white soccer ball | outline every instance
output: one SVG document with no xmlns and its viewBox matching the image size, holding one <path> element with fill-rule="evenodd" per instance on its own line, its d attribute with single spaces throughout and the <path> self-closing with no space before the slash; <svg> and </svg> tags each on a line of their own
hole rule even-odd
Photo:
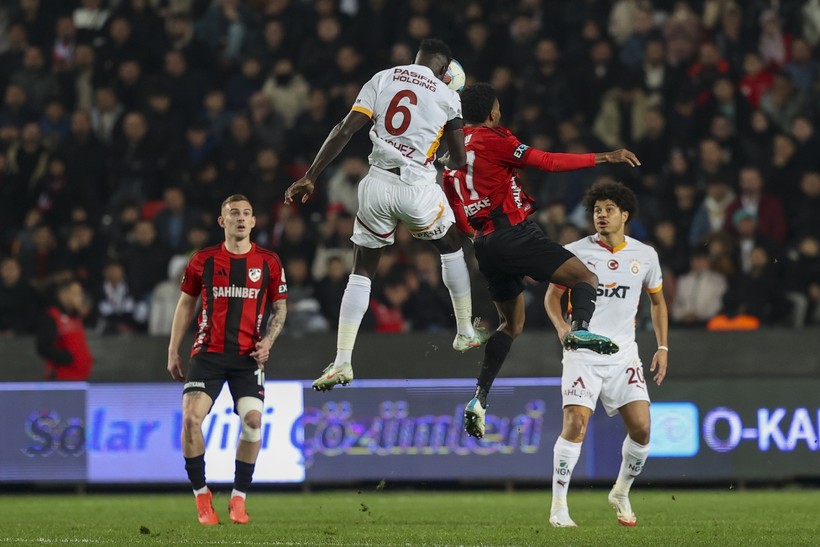
<svg viewBox="0 0 820 547">
<path fill-rule="evenodd" d="M 460 92 L 464 87 L 466 80 L 466 74 L 461 64 L 455 60 L 451 60 L 448 68 L 445 74 L 444 80 L 448 87 L 456 92 Z"/>
</svg>

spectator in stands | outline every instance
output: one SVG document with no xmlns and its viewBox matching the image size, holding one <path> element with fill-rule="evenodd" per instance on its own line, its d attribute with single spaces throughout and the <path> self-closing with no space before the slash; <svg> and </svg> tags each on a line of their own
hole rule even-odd
<svg viewBox="0 0 820 547">
<path fill-rule="evenodd" d="M 649 102 L 641 87 L 640 83 L 633 75 L 623 75 L 617 85 L 603 95 L 598 113 L 593 126 L 595 135 L 607 146 L 614 149 L 632 145 L 642 139 L 646 132 L 646 119 L 649 108 Z"/>
<path fill-rule="evenodd" d="M 669 219 L 661 219 L 654 225 L 652 242 L 654 247 L 658 254 L 660 264 L 664 270 L 668 270 L 676 276 L 685 273 L 689 267 L 689 258 L 687 248 L 682 242 L 674 222 Z"/>
<path fill-rule="evenodd" d="M 58 94 L 59 88 L 56 77 L 48 70 L 42 50 L 37 47 L 28 47 L 23 58 L 22 68 L 11 77 L 11 82 L 21 86 L 25 91 L 28 98 L 28 105 L 33 109 L 39 111 L 43 108 L 48 100 Z"/>
<path fill-rule="evenodd" d="M 94 360 L 88 345 L 83 321 L 83 317 L 89 313 L 89 305 L 80 283 L 74 279 L 60 283 L 56 288 L 56 296 L 53 304 L 49 306 L 38 323 L 36 334 L 36 347 L 38 354 L 45 359 L 45 378 L 49 380 L 78 381 L 89 380 Z"/>
<path fill-rule="evenodd" d="M 251 168 L 248 178 L 242 182 L 243 193 L 250 198 L 255 205 L 258 217 L 263 214 L 269 215 L 281 201 L 281 197 L 291 181 L 281 169 L 280 156 L 273 147 L 263 146 L 257 151 L 254 164 Z M 261 226 L 257 225 L 257 235 L 261 230 Z"/>
<path fill-rule="evenodd" d="M 260 144 L 264 146 L 271 147 L 279 152 L 284 151 L 286 142 L 284 120 L 278 113 L 273 110 L 271 102 L 267 96 L 261 92 L 256 92 L 250 98 L 248 103 L 250 120 L 252 124 L 254 135 Z"/>
<path fill-rule="evenodd" d="M 309 93 L 306 110 L 298 117 L 290 134 L 288 152 L 296 160 L 309 164 L 313 159 L 313 155 L 319 148 L 333 125 L 329 107 L 329 99 L 327 91 L 322 88 L 313 88 Z"/>
<path fill-rule="evenodd" d="M 137 303 L 147 302 L 154 287 L 166 277 L 167 268 L 170 257 L 169 251 L 158 242 L 156 230 L 152 222 L 147 220 L 140 220 L 135 223 L 132 235 L 133 239 L 122 254 L 122 261 L 125 267 L 130 293 Z"/>
<path fill-rule="evenodd" d="M 417 252 L 413 259 L 413 267 L 407 269 L 405 273 L 405 282 L 410 292 L 410 296 L 403 307 L 403 313 L 411 329 L 415 331 L 438 332 L 447 332 L 451 328 L 453 312 L 449 292 L 442 281 L 438 256 L 435 252 L 425 249 Z"/>
<path fill-rule="evenodd" d="M 61 81 L 62 95 L 69 103 L 74 105 L 77 110 L 87 112 L 91 110 L 95 103 L 95 92 L 94 88 L 95 82 L 95 51 L 89 44 L 77 44 L 74 56 L 73 71 L 63 74 Z"/>
<path fill-rule="evenodd" d="M 198 223 L 199 219 L 198 212 L 187 205 L 184 194 L 181 188 L 173 186 L 165 187 L 163 194 L 164 207 L 158 211 L 154 221 L 157 233 L 157 239 L 162 246 L 173 253 L 182 252 L 187 247 L 186 236 L 190 228 Z"/>
<path fill-rule="evenodd" d="M 242 111 L 246 106 L 251 96 L 262 87 L 265 81 L 262 63 L 258 57 L 246 57 L 241 64 L 240 70 L 229 79 L 225 87 L 226 107 L 231 111 Z"/>
<path fill-rule="evenodd" d="M 777 13 L 774 9 L 766 9 L 760 16 L 760 24 L 761 28 L 758 46 L 758 50 L 765 65 L 766 65 L 776 70 L 784 66 L 789 58 L 790 43 L 792 38 L 790 35 L 783 33 L 780 20 Z"/>
<path fill-rule="evenodd" d="M 22 276 L 21 266 L 17 259 L 8 256 L 0 259 L 0 336 L 14 334 L 29 334 L 33 332 L 37 316 L 37 295 L 34 290 Z"/>
<path fill-rule="evenodd" d="M 100 283 L 104 254 L 104 250 L 92 226 L 85 222 L 76 222 L 69 230 L 65 243 L 61 246 L 59 261 L 61 267 L 71 271 L 72 275 L 86 287 L 97 287 Z"/>
<path fill-rule="evenodd" d="M 137 301 L 131 293 L 126 277 L 124 265 L 118 261 L 108 261 L 103 270 L 103 278 L 98 297 L 99 325 L 99 332 L 104 335 L 121 334 L 129 334 L 144 329 L 148 317 L 148 301 Z"/>
<path fill-rule="evenodd" d="M 51 65 L 53 72 L 58 73 L 69 71 L 73 68 L 74 54 L 77 43 L 76 38 L 77 32 L 71 17 L 69 16 L 63 16 L 56 19 L 55 38 L 51 53 Z"/>
<path fill-rule="evenodd" d="M 772 88 L 761 97 L 760 107 L 781 131 L 787 131 L 792 119 L 803 109 L 804 97 L 794 85 L 790 75 L 785 72 L 778 72 L 774 77 Z"/>
<path fill-rule="evenodd" d="M 285 263 L 292 258 L 301 257 L 305 259 L 308 264 L 312 264 L 316 253 L 316 243 L 311 233 L 309 233 L 307 224 L 303 217 L 297 214 L 293 214 L 287 218 L 284 222 L 281 238 L 275 246 L 276 251 Z"/>
<path fill-rule="evenodd" d="M 772 87 L 774 80 L 773 74 L 765 67 L 761 58 L 757 52 L 752 51 L 745 54 L 743 64 L 743 76 L 740 82 L 740 91 L 754 109 L 759 108 L 762 98 Z"/>
<path fill-rule="evenodd" d="M 218 156 L 219 170 L 225 180 L 242 181 L 247 177 L 255 159 L 257 149 L 259 144 L 252 131 L 252 127 L 248 118 L 243 115 L 237 115 L 231 121 L 228 135 L 220 148 Z"/>
<path fill-rule="evenodd" d="M 811 47 L 805 39 L 797 38 L 791 43 L 791 61 L 786 64 L 783 68 L 784 72 L 790 75 L 793 82 L 798 91 L 805 94 L 810 92 L 815 84 L 818 80 L 818 71 L 820 71 L 820 64 L 813 59 Z"/>
<path fill-rule="evenodd" d="M 57 246 L 57 240 L 53 231 L 48 225 L 38 224 L 30 228 L 29 232 L 30 236 L 22 238 L 18 257 L 23 271 L 23 277 L 33 284 L 40 285 L 47 283 L 52 275 L 59 270 L 59 258 Z"/>
<path fill-rule="evenodd" d="M 328 323 L 330 329 L 335 330 L 338 326 L 339 311 L 343 294 L 346 287 L 348 274 L 350 269 L 339 254 L 328 256 L 325 267 L 326 273 L 317 284 L 315 292 L 317 301 L 319 302 L 320 309 L 323 316 Z"/>
<path fill-rule="evenodd" d="M 290 59 L 281 59 L 274 64 L 269 76 L 265 82 L 262 91 L 271 102 L 273 109 L 282 119 L 287 129 L 293 128 L 296 119 L 306 108 L 309 85 L 301 74 L 297 73 L 293 63 Z"/>
<path fill-rule="evenodd" d="M 12 173 L 25 183 L 27 190 L 27 194 L 31 194 L 39 182 L 46 175 L 49 153 L 42 141 L 42 135 L 38 124 L 31 122 L 23 126 L 20 140 L 14 143 L 8 150 L 9 167 Z"/>
<path fill-rule="evenodd" d="M 18 22 L 10 25 L 5 29 L 6 49 L 0 55 L 0 89 L 5 89 L 10 77 L 22 68 L 23 59 L 27 45 L 27 35 L 25 26 Z"/>
<path fill-rule="evenodd" d="M 90 42 L 102 35 L 107 20 L 110 14 L 109 10 L 104 8 L 102 0 L 81 0 L 80 6 L 75 9 L 73 13 L 73 20 L 81 39 Z"/>
<path fill-rule="evenodd" d="M 213 57 L 209 47 L 195 35 L 193 24 L 187 12 L 183 10 L 173 10 L 167 18 L 165 26 L 165 42 L 160 51 L 175 51 L 183 54 L 188 65 L 193 69 L 204 71 L 213 70 Z"/>
<path fill-rule="evenodd" d="M 43 114 L 40 119 L 40 126 L 43 136 L 45 145 L 52 150 L 58 147 L 60 143 L 68 134 L 70 125 L 69 118 L 66 112 L 65 107 L 60 100 L 53 98 L 48 101 L 43 111 Z"/>
<path fill-rule="evenodd" d="M 710 269 L 710 260 L 708 249 L 704 247 L 694 249 L 690 259 L 690 270 L 686 273 L 677 278 L 675 295 L 671 311 L 672 318 L 679 326 L 704 326 L 706 322 L 721 311 L 723 297 L 727 289 L 728 285 L 726 278 L 721 274 Z"/>
<path fill-rule="evenodd" d="M 8 158 L 5 151 L 0 148 L 0 253 L 5 253 L 13 233 L 17 228 L 21 226 L 26 212 L 24 208 L 19 205 L 18 201 L 20 197 L 26 195 L 28 189 L 26 183 L 10 169 Z"/>
<path fill-rule="evenodd" d="M 288 319 L 286 330 L 292 335 L 298 336 L 308 333 L 328 331 L 328 322 L 321 312 L 321 307 L 316 295 L 314 284 L 310 276 L 310 266 L 306 259 L 300 256 L 294 256 L 285 261 L 285 271 L 287 271 L 288 293 L 287 305 L 288 309 Z"/>
<path fill-rule="evenodd" d="M 728 208 L 735 199 L 735 195 L 725 177 L 717 176 L 708 181 L 704 200 L 699 205 L 693 219 L 688 241 L 692 247 L 702 245 L 708 238 L 713 233 L 724 229 L 726 216 Z"/>
<path fill-rule="evenodd" d="M 786 224 L 781 203 L 777 198 L 764 189 L 764 183 L 759 168 L 747 166 L 740 170 L 739 181 L 739 196 L 728 206 L 725 228 L 729 233 L 735 233 L 735 213 L 739 210 L 743 209 L 757 221 L 757 232 L 782 245 L 785 241 L 786 235 Z"/>
<path fill-rule="evenodd" d="M 39 210 L 45 222 L 57 230 L 70 220 L 71 210 L 75 198 L 72 193 L 66 174 L 66 166 L 64 161 L 60 156 L 49 157 L 44 176 L 38 180 L 34 187 L 29 192 L 28 201 Z"/>
<path fill-rule="evenodd" d="M 402 311 L 403 307 L 410 297 L 410 292 L 400 268 L 394 270 L 384 278 L 382 290 L 372 295 L 369 306 L 371 317 L 367 317 L 363 326 L 367 326 L 372 316 L 373 330 L 377 333 L 400 333 L 409 331 L 409 326 Z"/>
<path fill-rule="evenodd" d="M 94 105 L 90 111 L 91 118 L 94 131 L 99 140 L 107 145 L 111 144 L 119 125 L 120 119 L 124 113 L 124 109 L 117 96 L 115 91 L 111 85 L 103 85 L 96 88 L 94 92 Z"/>
<path fill-rule="evenodd" d="M 144 44 L 137 43 L 133 36 L 131 24 L 125 17 L 113 17 L 108 27 L 108 36 L 101 40 L 101 44 L 96 47 L 95 61 L 97 65 L 95 75 L 105 80 L 110 80 L 114 78 L 120 65 L 127 60 L 134 60 L 138 63 L 144 62 L 142 53 L 145 49 Z"/>
<path fill-rule="evenodd" d="M 121 62 L 118 66 L 116 71 L 115 88 L 117 94 L 120 98 L 125 109 L 128 110 L 141 109 L 144 105 L 145 89 L 146 83 L 143 77 L 142 70 L 142 66 L 137 60 L 129 59 Z"/>
<path fill-rule="evenodd" d="M 190 179 L 184 182 L 182 186 L 185 195 L 185 199 L 192 209 L 197 210 L 201 215 L 212 216 L 210 212 L 214 210 L 214 204 L 220 203 L 228 190 L 220 176 L 216 163 L 212 161 L 206 161 L 195 168 Z M 212 222 L 203 222 L 207 225 L 212 225 L 216 222 L 214 217 Z"/>
<path fill-rule="evenodd" d="M 189 256 L 177 261 L 172 260 L 168 268 L 168 278 L 158 284 L 154 289 L 150 302 L 147 326 L 149 335 L 155 336 L 162 335 L 170 335 L 173 318 L 177 303 L 179 299 L 180 287 Z"/>
<path fill-rule="evenodd" d="M 779 281 L 769 254 L 764 246 L 754 246 L 749 255 L 749 269 L 741 274 L 730 285 L 724 297 L 723 306 L 723 312 L 731 318 L 740 314 L 753 316 L 760 320 L 761 324 L 771 326 L 780 320 L 784 315 L 786 307 L 782 286 Z"/>
<path fill-rule="evenodd" d="M 785 282 L 786 297 L 792 305 L 792 326 L 796 328 L 803 327 L 806 323 L 815 324 L 820 322 L 820 239 L 812 235 L 807 235 L 799 239 L 794 250 L 789 253 L 786 269 Z"/>
<path fill-rule="evenodd" d="M 196 26 L 196 34 L 204 43 L 210 47 L 212 54 L 219 62 L 221 66 L 226 68 L 235 64 L 239 59 L 245 43 L 251 18 L 248 8 L 239 0 L 221 0 L 213 2 Z"/>
<path fill-rule="evenodd" d="M 793 119 L 790 133 L 794 141 L 797 148 L 795 156 L 796 165 L 802 170 L 815 170 L 820 169 L 820 158 L 816 152 L 820 147 L 820 140 L 815 129 L 815 124 L 809 115 L 798 115 Z"/>
<path fill-rule="evenodd" d="M 112 203 L 119 204 L 129 201 L 141 203 L 145 200 L 154 200 L 160 198 L 161 168 L 163 164 L 162 152 L 150 137 L 146 120 L 143 114 L 135 111 L 124 116 L 122 137 L 115 140 L 111 147 L 113 159 L 111 166 L 113 185 Z"/>
<path fill-rule="evenodd" d="M 36 116 L 29 106 L 28 99 L 25 89 L 20 85 L 12 83 L 7 86 L 5 90 L 2 108 L 0 108 L 0 127 L 10 127 L 22 129 L 23 125 L 36 119 Z"/>
<path fill-rule="evenodd" d="M 224 137 L 231 120 L 232 116 L 226 109 L 226 97 L 224 92 L 220 89 L 211 89 L 206 94 L 203 100 L 203 108 L 198 117 L 198 121 L 204 123 L 208 131 L 208 137 L 211 142 L 218 145 Z"/>
<path fill-rule="evenodd" d="M 817 221 L 820 214 L 820 171 L 808 171 L 802 177 L 800 183 L 800 193 L 796 200 L 789 208 L 789 231 L 793 236 L 800 237 L 807 235 L 820 239 L 820 225 Z"/>
<path fill-rule="evenodd" d="M 367 173 L 369 166 L 361 157 L 351 156 L 344 159 L 340 167 L 329 180 L 327 184 L 328 200 L 329 207 L 336 207 L 351 215 L 355 215 L 358 210 L 358 195 L 357 190 L 358 184 L 364 177 Z"/>
<path fill-rule="evenodd" d="M 173 50 L 166 53 L 164 57 L 164 70 L 158 78 L 158 83 L 167 91 L 170 98 L 172 108 L 181 116 L 183 121 L 187 123 L 194 119 L 207 87 L 207 81 L 202 72 L 189 66 L 184 54 L 178 51 Z"/>
</svg>

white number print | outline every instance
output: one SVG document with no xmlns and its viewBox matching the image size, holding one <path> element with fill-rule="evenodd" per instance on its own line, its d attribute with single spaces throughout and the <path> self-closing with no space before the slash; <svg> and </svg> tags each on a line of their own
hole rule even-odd
<svg viewBox="0 0 820 547">
<path fill-rule="evenodd" d="M 258 385 L 264 387 L 265 381 L 265 374 L 264 370 L 260 369 L 255 370 L 255 374 L 257 377 L 257 381 Z"/>
</svg>

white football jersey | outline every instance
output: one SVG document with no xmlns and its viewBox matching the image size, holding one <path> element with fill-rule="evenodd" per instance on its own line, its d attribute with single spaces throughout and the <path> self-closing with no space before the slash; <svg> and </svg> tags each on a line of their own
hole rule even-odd
<svg viewBox="0 0 820 547">
<path fill-rule="evenodd" d="M 620 346 L 619 352 L 611 356 L 598 354 L 586 349 L 564 352 L 564 363 L 611 365 L 621 357 L 630 359 L 638 353 L 635 338 L 635 320 L 642 290 L 646 289 L 650 293 L 656 293 L 662 290 L 662 274 L 657 253 L 653 248 L 627 235 L 625 242 L 614 249 L 601 242 L 599 236 L 595 234 L 564 246 L 578 257 L 598 278 L 596 307 L 589 328 L 591 332 L 608 337 Z"/>
<path fill-rule="evenodd" d="M 422 65 L 411 64 L 392 68 L 377 73 L 363 86 L 352 108 L 372 118 L 373 124 L 369 134 L 374 148 L 369 157 L 369 164 L 385 169 L 400 168 L 402 182 L 413 185 L 422 184 L 435 184 L 437 172 L 433 163 L 445 125 L 448 121 L 462 117 L 460 96 L 435 76 L 431 69 Z"/>
</svg>

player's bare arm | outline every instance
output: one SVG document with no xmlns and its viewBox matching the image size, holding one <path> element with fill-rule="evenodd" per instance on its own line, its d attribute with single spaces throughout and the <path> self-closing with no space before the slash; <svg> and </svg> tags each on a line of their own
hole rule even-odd
<svg viewBox="0 0 820 547">
<path fill-rule="evenodd" d="M 565 320 L 561 304 L 561 299 L 567 290 L 552 283 L 548 287 L 545 297 L 544 303 L 546 312 L 549 318 L 556 330 L 558 337 L 562 342 L 567 333 L 571 331 L 571 325 Z"/>
<path fill-rule="evenodd" d="M 316 156 L 312 164 L 307 171 L 304 177 L 295 182 L 286 190 L 284 202 L 288 204 L 292 203 L 295 196 L 302 194 L 301 202 L 305 203 L 314 191 L 316 179 L 323 171 L 341 152 L 356 132 L 370 122 L 370 117 L 358 111 L 350 111 L 343 120 L 332 129 Z"/>
<path fill-rule="evenodd" d="M 449 169 L 455 170 L 459 169 L 466 164 L 467 160 L 464 142 L 464 136 L 463 129 L 460 127 L 448 130 L 451 125 L 459 122 L 464 123 L 460 119 L 456 120 L 451 120 L 445 128 L 444 137 L 449 150 L 439 161 L 443 166 Z"/>
<path fill-rule="evenodd" d="M 267 329 L 265 334 L 255 345 L 255 349 L 249 354 L 256 361 L 259 368 L 264 370 L 270 355 L 270 350 L 283 328 L 287 314 L 286 300 L 273 301 L 271 315 L 268 321 Z"/>
<path fill-rule="evenodd" d="M 651 304 L 650 312 L 654 331 L 659 348 L 655 352 L 649 372 L 655 372 L 653 379 L 656 384 L 660 386 L 666 375 L 668 363 L 668 349 L 660 349 L 663 348 L 668 348 L 668 310 L 662 290 L 654 293 L 649 293 Z"/>
<path fill-rule="evenodd" d="M 603 163 L 627 163 L 632 167 L 636 167 L 641 165 L 640 161 L 634 153 L 626 149 L 618 149 L 618 150 L 602 153 L 595 153 L 595 165 Z"/>
<path fill-rule="evenodd" d="M 182 362 L 179 353 L 179 349 L 183 336 L 195 313 L 197 298 L 186 293 L 182 292 L 174 313 L 168 350 L 168 358 L 167 369 L 173 379 L 180 382 L 184 381 L 185 375 Z"/>
</svg>

